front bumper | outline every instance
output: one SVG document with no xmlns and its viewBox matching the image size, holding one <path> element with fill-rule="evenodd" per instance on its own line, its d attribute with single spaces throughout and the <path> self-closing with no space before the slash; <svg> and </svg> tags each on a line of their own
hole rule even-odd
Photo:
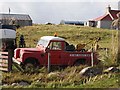
<svg viewBox="0 0 120 90">
<path fill-rule="evenodd" d="M 19 70 L 23 72 L 24 72 L 23 68 L 21 66 L 22 63 L 19 58 L 15 59 L 14 57 L 12 58 L 14 66 Z"/>
<path fill-rule="evenodd" d="M 21 61 L 13 57 L 12 59 L 14 63 L 16 63 L 20 65 L 21 65 L 22 62 L 19 62 Z"/>
</svg>

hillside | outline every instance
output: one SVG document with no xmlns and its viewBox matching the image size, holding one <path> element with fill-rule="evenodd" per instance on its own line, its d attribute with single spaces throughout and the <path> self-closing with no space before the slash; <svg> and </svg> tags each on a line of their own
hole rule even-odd
<svg viewBox="0 0 120 90">
<path fill-rule="evenodd" d="M 103 29 L 94 28 L 90 27 L 77 26 L 65 25 L 33 25 L 35 26 L 25 27 L 21 28 L 17 30 L 17 41 L 19 41 L 19 38 L 21 34 L 23 34 L 25 38 L 26 46 L 29 47 L 35 47 L 37 43 L 41 36 L 48 36 L 52 35 L 53 36 L 55 32 L 59 35 L 58 36 L 66 39 L 66 41 L 76 46 L 76 45 L 80 43 L 84 44 L 82 43 L 87 43 L 91 41 L 91 38 L 95 38 L 99 37 L 102 39 L 97 43 L 99 44 L 99 48 L 105 49 L 103 48 L 108 48 L 108 49 L 107 53 L 105 50 L 99 50 L 98 52 L 100 55 L 100 57 L 103 61 L 103 59 L 107 59 L 108 60 L 107 58 L 111 59 L 111 60 L 104 62 L 107 64 L 112 64 L 116 62 L 112 61 L 116 59 L 115 58 L 116 52 L 118 48 L 117 47 L 117 31 L 113 30 Z M 92 43 L 87 44 L 85 48 L 89 50 L 94 42 L 94 41 L 93 39 Z"/>
<path fill-rule="evenodd" d="M 69 42 L 75 44 L 75 45 L 79 43 L 86 43 L 88 42 L 90 38 L 98 37 L 102 37 L 100 38 L 102 39 L 100 43 L 102 47 L 110 47 L 107 45 L 110 45 L 112 41 L 112 32 L 115 36 L 116 32 L 115 31 L 104 29 L 100 29 L 89 27 L 76 26 L 64 25 L 35 25 L 33 26 L 21 28 L 17 30 L 18 34 L 18 38 L 19 36 L 19 34 L 23 34 L 25 37 L 25 39 L 28 47 L 29 46 L 33 47 L 37 44 L 35 44 L 41 36 L 53 35 L 51 36 L 53 36 L 55 32 L 59 35 L 57 36 L 63 37 Z"/>
<path fill-rule="evenodd" d="M 30 73 L 32 74 L 20 72 L 16 69 L 13 66 L 14 70 L 12 72 L 8 73 L 3 73 L 3 79 L 2 77 L 3 87 L 6 88 L 116 88 L 120 87 L 119 82 L 119 72 L 102 73 L 102 74 L 94 76 L 95 77 L 85 77 L 80 75 L 80 71 L 87 66 L 77 66 L 79 67 L 74 66 L 72 67 L 68 67 L 64 69 L 61 70 L 55 69 L 50 73 L 48 75 L 47 70 L 45 67 L 40 68 L 36 73 Z M 32 26 L 31 26 L 20 28 L 17 31 L 17 41 L 19 41 L 19 38 L 21 34 L 23 34 L 25 38 L 26 46 L 29 47 L 35 47 L 37 42 L 41 36 L 54 35 L 55 31 L 58 35 L 59 36 L 65 38 L 68 42 L 75 45 L 75 46 L 79 43 L 87 43 L 91 41 L 91 37 L 92 38 L 100 37 L 101 39 L 98 44 L 99 44 L 100 47 L 98 47 L 103 49 L 97 51 L 99 54 L 99 59 L 101 60 L 101 64 L 98 66 L 93 66 L 105 69 L 111 66 L 118 66 L 115 59 L 117 47 L 117 31 L 114 30 L 100 29 L 89 27 L 78 26 L 62 25 L 34 25 Z M 90 43 L 84 48 L 89 50 L 91 47 L 92 43 Z M 22 86 L 17 83 L 20 83 L 22 81 L 27 83 L 27 85 L 23 86 Z M 106 48 L 109 50 L 107 52 L 104 48 Z"/>
</svg>

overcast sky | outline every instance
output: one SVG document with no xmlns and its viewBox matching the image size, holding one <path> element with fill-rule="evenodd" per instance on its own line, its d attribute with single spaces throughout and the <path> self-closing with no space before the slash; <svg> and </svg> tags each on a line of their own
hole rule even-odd
<svg viewBox="0 0 120 90">
<path fill-rule="evenodd" d="M 118 1 L 120 1 L 120 0 L 103 0 L 99 1 L 95 0 L 1 0 L 0 3 L 0 13 L 9 13 L 9 7 L 11 10 L 11 14 L 29 14 L 31 17 L 34 23 L 42 23 L 42 24 L 47 22 L 58 23 L 56 24 L 60 23 L 61 20 L 65 20 L 76 21 L 74 20 L 84 21 L 95 18 L 104 14 L 108 5 L 110 5 L 112 9 L 118 9 Z"/>
</svg>

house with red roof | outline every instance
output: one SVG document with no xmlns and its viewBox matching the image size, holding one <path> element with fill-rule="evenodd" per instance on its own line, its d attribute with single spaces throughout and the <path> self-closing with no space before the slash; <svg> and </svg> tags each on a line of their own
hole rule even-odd
<svg viewBox="0 0 120 90">
<path fill-rule="evenodd" d="M 88 26 L 100 28 L 111 29 L 111 25 L 114 20 L 117 19 L 118 19 L 118 13 L 120 13 L 120 10 L 112 10 L 110 6 L 110 4 L 106 9 L 106 13 L 105 14 L 94 19 L 88 21 L 86 24 Z"/>
</svg>

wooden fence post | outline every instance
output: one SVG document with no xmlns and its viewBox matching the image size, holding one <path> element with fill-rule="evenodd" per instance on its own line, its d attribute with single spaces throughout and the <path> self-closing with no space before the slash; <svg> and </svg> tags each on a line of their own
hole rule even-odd
<svg viewBox="0 0 120 90">
<path fill-rule="evenodd" d="M 92 68 L 94 64 L 93 53 L 94 52 L 91 52 L 91 64 Z"/>
<path fill-rule="evenodd" d="M 93 50 L 93 45 L 92 43 L 92 47 L 91 56 L 91 65 L 93 68 L 94 62 L 93 58 L 94 60 L 94 53 L 93 55 L 94 49 Z"/>
<path fill-rule="evenodd" d="M 48 72 L 49 74 L 51 70 L 50 69 L 51 64 L 50 59 L 50 53 L 48 51 Z"/>
<path fill-rule="evenodd" d="M 14 53 L 13 49 L 8 49 L 8 72 L 12 71 L 12 63 L 13 51 Z"/>
</svg>

